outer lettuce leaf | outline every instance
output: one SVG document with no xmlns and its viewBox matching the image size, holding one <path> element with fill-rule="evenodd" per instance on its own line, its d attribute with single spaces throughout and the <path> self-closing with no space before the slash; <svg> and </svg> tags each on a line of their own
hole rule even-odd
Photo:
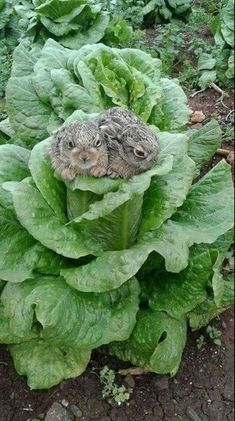
<svg viewBox="0 0 235 421">
<path fill-rule="evenodd" d="M 106 30 L 110 21 L 110 16 L 105 12 L 101 12 L 97 17 L 92 23 L 92 26 L 84 32 L 81 32 L 76 35 L 73 34 L 64 36 L 63 39 L 60 39 L 61 44 L 68 48 L 73 49 L 77 49 L 87 44 L 93 44 L 99 42 L 105 35 Z"/>
<path fill-rule="evenodd" d="M 224 286 L 223 295 L 221 301 L 220 306 L 216 305 L 213 295 L 208 296 L 206 300 L 202 303 L 194 308 L 188 315 L 190 327 L 194 330 L 200 329 L 202 327 L 207 325 L 210 321 L 228 308 L 234 305 L 234 275 L 233 273 L 230 280 L 224 281 Z"/>
<path fill-rule="evenodd" d="M 51 207 L 47 203 L 33 183 L 31 177 L 19 183 L 14 182 L 4 183 L 4 188 L 11 192 L 15 211 L 18 219 L 24 228 L 25 227 L 30 234 L 42 244 L 50 249 L 63 256 L 76 259 L 80 257 L 95 253 L 97 252 L 97 246 L 90 244 L 87 248 L 86 244 L 86 240 L 78 230 L 76 230 L 71 226 L 65 226 L 58 217 Z"/>
<path fill-rule="evenodd" d="M 208 243 L 213 243 L 218 237 L 226 232 L 233 227 L 233 185 L 231 177 L 231 168 L 225 161 L 221 161 L 197 183 L 193 185 L 188 196 L 182 207 L 155 233 L 154 232 L 143 237 L 142 241 L 155 243 L 154 250 L 161 254 L 165 259 L 166 269 L 170 272 L 179 272 L 187 266 L 188 258 L 188 250 L 193 244 Z"/>
<path fill-rule="evenodd" d="M 6 181 L 12 181 L 10 180 L 20 181 L 26 177 L 30 175 L 28 167 L 28 163 L 30 152 L 23 148 L 13 145 L 2 145 L 0 148 L 0 205 L 6 208 L 12 205 L 11 195 L 2 188 L 2 183 Z"/>
<path fill-rule="evenodd" d="M 187 123 L 192 112 L 187 105 L 187 98 L 185 94 L 179 84 L 178 80 L 176 79 L 173 80 L 165 78 L 161 78 L 161 85 L 163 92 L 162 103 L 163 119 L 159 125 L 160 130 L 174 130 L 184 126 Z"/>
<path fill-rule="evenodd" d="M 59 119 L 50 107 L 43 100 L 41 101 L 35 90 L 32 78 L 34 65 L 37 61 L 38 55 L 38 51 L 33 49 L 29 51 L 29 47 L 22 42 L 15 50 L 13 56 L 13 64 L 11 78 L 9 79 L 6 91 L 6 97 L 8 108 L 8 113 L 11 125 L 19 137 L 25 142 L 26 146 L 31 146 L 39 141 L 44 139 L 48 136 L 47 127 L 48 123 L 52 120 L 58 121 Z"/>
<path fill-rule="evenodd" d="M 142 298 L 149 301 L 150 308 L 167 312 L 171 317 L 180 318 L 192 311 L 205 301 L 213 297 L 215 307 L 220 308 L 222 304 L 227 282 L 223 278 L 221 274 L 222 264 L 227 251 L 232 243 L 234 233 L 230 230 L 219 238 L 214 243 L 209 245 L 205 244 L 197 245 L 191 248 L 190 253 L 189 265 L 186 269 L 178 274 L 171 274 L 165 271 L 162 262 L 159 257 L 153 255 L 145 269 L 143 267 L 137 277 L 141 280 Z"/>
<path fill-rule="evenodd" d="M 196 164 L 195 176 L 199 175 L 201 167 L 211 159 L 219 147 L 221 143 L 221 137 L 222 133 L 219 125 L 216 120 L 211 120 L 211 121 L 198 130 L 191 130 L 188 132 L 189 140 L 189 156 L 193 159 Z"/>
<path fill-rule="evenodd" d="M 185 199 L 191 185 L 194 171 L 194 164 L 187 154 L 188 146 L 188 138 L 183 134 L 157 133 L 160 155 L 169 159 L 169 154 L 173 154 L 173 168 L 168 174 L 153 178 L 150 186 L 145 195 L 144 200 L 142 220 L 141 229 L 141 233 L 157 228 L 176 211 L 177 207 L 181 206 Z"/>
<path fill-rule="evenodd" d="M 29 163 L 29 168 L 35 183 L 40 192 L 49 205 L 53 210 L 58 217 L 63 223 L 67 222 L 66 211 L 66 192 L 65 185 L 54 177 L 54 174 L 48 154 L 48 149 L 51 139 L 49 138 L 42 142 L 41 142 L 34 147 L 31 153 Z"/>
<path fill-rule="evenodd" d="M 6 91 L 6 95 L 7 99 L 9 116 L 13 129 L 17 132 L 21 139 L 23 139 L 27 146 L 30 146 L 48 136 L 46 128 L 49 120 L 53 115 L 52 110 L 45 104 L 41 102 L 36 93 L 32 84 L 31 76 L 22 76 L 19 78 L 11 76 Z"/>
<path fill-rule="evenodd" d="M 111 353 L 114 354 L 124 361 L 131 361 L 132 364 L 160 374 L 169 374 L 174 375 L 178 370 L 182 354 L 186 341 L 187 324 L 185 318 L 178 320 L 173 319 L 163 312 L 147 310 L 141 310 L 138 314 L 136 326 L 129 340 L 122 343 L 113 343 L 110 347 Z"/>
<path fill-rule="evenodd" d="M 58 273 L 61 267 L 67 267 L 60 256 L 45 248 L 32 237 L 30 235 L 17 220 L 12 210 L 0 207 L 0 232 L 3 234 L 0 238 L 0 278 L 7 281 L 14 282 L 21 282 L 34 276 L 34 271 L 45 273 Z"/>
<path fill-rule="evenodd" d="M 232 47 L 234 47 L 234 0 L 228 0 L 226 4 L 222 8 L 220 13 L 221 27 L 221 32 L 226 43 L 230 45 Z"/>
<path fill-rule="evenodd" d="M 75 346 L 83 350 L 92 349 L 115 340 L 124 340 L 129 337 L 133 329 L 138 308 L 139 285 L 136 279 L 131 280 L 118 290 L 106 294 L 82 293 L 75 290 L 67 285 L 61 277 L 40 277 L 17 285 L 7 284 L 4 289 L 1 298 L 5 319 L 9 319 L 10 332 L 14 333 L 16 339 L 27 340 L 30 334 L 46 340 L 64 346 Z M 63 315 L 63 324 L 60 316 Z"/>
<path fill-rule="evenodd" d="M 152 310 L 164 311 L 174 318 L 179 319 L 186 315 L 190 311 L 198 304 L 202 303 L 207 297 L 207 292 L 206 290 L 209 283 L 212 272 L 212 265 L 213 265 L 210 253 L 207 251 L 192 258 L 188 267 L 179 274 L 171 274 L 163 271 L 163 272 L 152 274 L 152 285 L 151 292 L 149 296 L 149 305 Z"/>
<path fill-rule="evenodd" d="M 203 90 L 207 89 L 212 83 L 216 81 L 217 77 L 216 71 L 214 70 L 205 70 L 200 77 L 198 83 L 199 87 Z"/>
<path fill-rule="evenodd" d="M 40 339 L 37 339 L 16 345 L 12 345 L 9 347 L 11 355 L 12 355 L 15 367 L 18 374 L 27 376 L 30 389 L 47 389 L 59 383 L 65 379 L 76 377 L 84 372 L 90 359 L 90 351 L 85 350 L 81 351 L 79 348 L 67 346 L 65 347 Z"/>
</svg>

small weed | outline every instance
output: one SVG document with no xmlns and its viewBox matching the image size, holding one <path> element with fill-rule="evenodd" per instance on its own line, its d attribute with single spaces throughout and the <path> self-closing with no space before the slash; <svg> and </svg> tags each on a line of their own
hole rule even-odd
<svg viewBox="0 0 235 421">
<path fill-rule="evenodd" d="M 102 393 L 103 398 L 109 400 L 107 401 L 111 403 L 114 402 L 119 406 L 120 406 L 130 399 L 130 396 L 133 391 L 132 388 L 127 388 L 123 385 L 119 387 L 115 381 L 115 373 L 113 370 L 106 366 L 104 366 L 102 370 L 100 372 L 100 381 L 103 386 Z"/>
<path fill-rule="evenodd" d="M 200 350 L 203 348 L 203 347 L 205 343 L 205 339 L 204 335 L 200 335 L 196 340 L 196 345 L 199 351 Z"/>
<path fill-rule="evenodd" d="M 222 334 L 222 332 L 214 327 L 213 327 L 210 325 L 208 325 L 206 329 L 206 331 L 208 335 L 215 345 L 220 346 L 221 346 L 221 340 L 220 338 Z"/>
</svg>

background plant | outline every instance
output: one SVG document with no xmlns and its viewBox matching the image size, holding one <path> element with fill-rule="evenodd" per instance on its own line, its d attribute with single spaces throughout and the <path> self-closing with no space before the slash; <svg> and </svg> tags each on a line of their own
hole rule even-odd
<svg viewBox="0 0 235 421">
<path fill-rule="evenodd" d="M 215 46 L 209 54 L 202 53 L 199 58 L 198 68 L 201 74 L 199 81 L 199 85 L 202 89 L 206 89 L 212 83 L 218 81 L 221 86 L 233 86 L 234 74 L 234 0 L 226 0 L 223 5 L 216 20 L 214 22 L 214 34 Z"/>
<path fill-rule="evenodd" d="M 97 113 L 113 105 L 125 106 L 130 108 L 143 120 L 155 125 L 160 129 L 169 130 L 175 130 L 185 125 L 191 113 L 187 105 L 187 98 L 177 81 L 160 77 L 161 62 L 145 53 L 135 49 L 116 49 L 101 45 L 90 45 L 82 47 L 79 51 L 71 51 L 52 40 L 48 40 L 40 51 L 36 48 L 31 49 L 26 45 L 22 44 L 15 49 L 12 74 L 7 87 L 7 94 L 8 114 L 11 126 L 11 142 L 31 147 L 36 143 L 45 138 L 75 112 L 79 115 L 86 113 Z M 9 133 L 8 121 L 1 123 L 0 127 L 2 131 Z"/>
</svg>

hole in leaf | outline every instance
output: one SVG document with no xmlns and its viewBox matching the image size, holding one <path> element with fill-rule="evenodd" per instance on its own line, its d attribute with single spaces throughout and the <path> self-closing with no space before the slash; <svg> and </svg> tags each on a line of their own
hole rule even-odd
<svg viewBox="0 0 235 421">
<path fill-rule="evenodd" d="M 165 330 L 160 337 L 158 343 L 160 343 L 164 341 L 167 337 L 167 333 Z"/>
</svg>

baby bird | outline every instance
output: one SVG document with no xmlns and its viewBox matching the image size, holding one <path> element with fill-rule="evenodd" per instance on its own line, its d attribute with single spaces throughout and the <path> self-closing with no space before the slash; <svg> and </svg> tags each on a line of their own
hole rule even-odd
<svg viewBox="0 0 235 421">
<path fill-rule="evenodd" d="M 78 175 L 89 175 L 99 177 L 106 175 L 108 166 L 108 154 L 106 141 L 98 129 L 97 124 L 93 121 L 86 121 L 82 122 L 75 122 L 58 130 L 55 134 L 48 152 L 52 162 L 52 166 L 57 170 L 64 179 L 72 180 Z"/>
</svg>

